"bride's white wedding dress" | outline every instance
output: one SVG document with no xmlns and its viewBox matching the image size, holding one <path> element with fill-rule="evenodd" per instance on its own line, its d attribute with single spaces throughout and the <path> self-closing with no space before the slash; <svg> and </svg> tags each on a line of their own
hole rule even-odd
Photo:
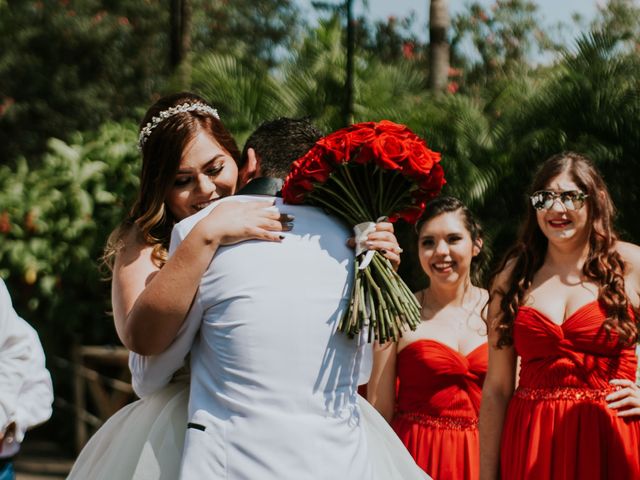
<svg viewBox="0 0 640 480">
<path fill-rule="evenodd" d="M 189 389 L 186 377 L 149 396 L 125 406 L 110 418 L 89 441 L 78 457 L 67 480 L 174 480 L 179 478 L 180 464 L 185 435 Z M 384 419 L 364 398 L 359 397 L 358 402 L 361 412 L 361 420 L 364 424 L 375 480 L 416 480 L 429 478 L 415 463 L 404 446 Z"/>
</svg>

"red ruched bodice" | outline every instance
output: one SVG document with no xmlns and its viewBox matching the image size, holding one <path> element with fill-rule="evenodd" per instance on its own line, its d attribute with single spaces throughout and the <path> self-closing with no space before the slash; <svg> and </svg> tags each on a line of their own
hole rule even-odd
<svg viewBox="0 0 640 480">
<path fill-rule="evenodd" d="M 519 385 L 509 405 L 503 431 L 501 455 L 502 479 L 534 479 L 583 480 L 640 478 L 640 418 L 624 419 L 617 417 L 615 411 L 607 407 L 605 397 L 615 389 L 608 382 L 616 377 L 635 381 L 637 362 L 634 346 L 620 346 L 615 331 L 608 335 L 602 324 L 607 316 L 597 301 L 582 306 L 560 326 L 532 307 L 521 307 L 514 323 L 514 344 L 521 361 Z"/>
<path fill-rule="evenodd" d="M 465 356 L 444 344 L 427 338 L 411 343 L 398 354 L 397 365 L 398 382 L 397 409 L 392 426 L 420 466 L 435 479 L 474 479 L 478 477 L 479 453 L 477 425 L 482 386 L 487 368 L 487 344 L 481 345 Z"/>
</svg>

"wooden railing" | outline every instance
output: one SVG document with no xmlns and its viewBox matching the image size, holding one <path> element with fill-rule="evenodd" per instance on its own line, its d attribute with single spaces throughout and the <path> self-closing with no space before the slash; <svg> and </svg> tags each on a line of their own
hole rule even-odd
<svg viewBox="0 0 640 480">
<path fill-rule="evenodd" d="M 71 366 L 73 373 L 73 403 L 72 407 L 75 414 L 75 445 L 77 452 L 81 450 L 92 433 L 96 430 L 114 413 L 135 398 L 130 382 L 130 374 L 127 363 L 128 357 L 128 351 L 123 347 L 101 346 L 78 346 L 73 349 L 72 356 L 73 362 Z"/>
</svg>

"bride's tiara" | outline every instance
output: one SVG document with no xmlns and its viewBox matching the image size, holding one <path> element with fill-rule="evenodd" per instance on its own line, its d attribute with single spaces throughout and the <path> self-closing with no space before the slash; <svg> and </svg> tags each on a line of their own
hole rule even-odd
<svg viewBox="0 0 640 480">
<path fill-rule="evenodd" d="M 196 111 L 200 113 L 208 114 L 219 120 L 220 118 L 216 109 L 208 105 L 200 103 L 183 103 L 185 104 L 174 106 L 162 111 L 158 115 L 153 117 L 141 130 L 139 135 L 138 146 L 141 149 L 155 127 L 168 118 L 176 114 Z"/>
</svg>

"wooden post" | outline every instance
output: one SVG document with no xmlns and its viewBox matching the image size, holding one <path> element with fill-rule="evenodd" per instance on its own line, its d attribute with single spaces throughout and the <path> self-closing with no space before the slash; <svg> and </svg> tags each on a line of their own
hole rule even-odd
<svg viewBox="0 0 640 480">
<path fill-rule="evenodd" d="M 72 349 L 73 371 L 73 389 L 75 412 L 75 448 L 78 453 L 86 443 L 87 439 L 87 427 L 85 422 L 80 413 L 86 411 L 86 406 L 85 383 L 82 374 L 82 357 L 79 345 L 74 345 Z"/>
<path fill-rule="evenodd" d="M 95 430 L 105 421 L 119 409 L 134 398 L 128 367 L 128 351 L 122 347 L 90 346 L 75 346 L 73 350 L 73 390 L 74 400 L 73 409 L 75 413 L 75 446 L 78 453 L 89 438 L 88 426 Z M 97 414 L 88 413 L 87 398 L 88 393 L 97 410 Z M 110 372 L 116 371 L 116 379 L 105 374 L 105 369 Z"/>
<path fill-rule="evenodd" d="M 347 20 L 347 35 L 346 68 L 345 91 L 345 97 L 343 109 L 343 120 L 344 126 L 350 125 L 353 121 L 353 95 L 354 73 L 355 34 L 355 22 L 353 18 L 353 0 L 346 0 Z"/>
</svg>

